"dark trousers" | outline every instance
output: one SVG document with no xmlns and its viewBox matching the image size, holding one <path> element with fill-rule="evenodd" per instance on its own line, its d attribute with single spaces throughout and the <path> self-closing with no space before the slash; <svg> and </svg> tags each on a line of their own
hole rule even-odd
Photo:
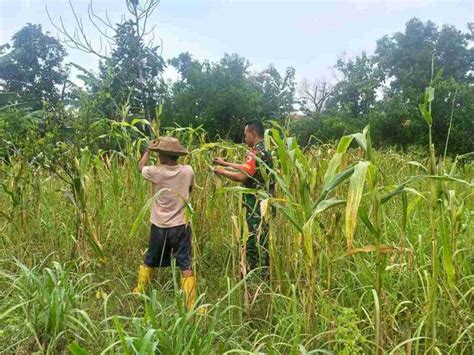
<svg viewBox="0 0 474 355">
<path fill-rule="evenodd" d="M 156 227 L 153 223 L 151 227 L 148 249 L 144 260 L 144 264 L 150 267 L 169 267 L 171 264 L 171 258 L 175 256 L 177 266 L 183 271 L 192 269 L 192 260 L 191 229 L 190 225 L 183 225 L 167 228 Z"/>
</svg>

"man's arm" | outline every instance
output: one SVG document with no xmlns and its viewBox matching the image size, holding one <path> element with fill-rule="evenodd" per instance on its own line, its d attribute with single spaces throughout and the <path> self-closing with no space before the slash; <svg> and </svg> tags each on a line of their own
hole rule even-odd
<svg viewBox="0 0 474 355">
<path fill-rule="evenodd" d="M 241 164 L 238 164 L 225 161 L 223 158 L 214 158 L 213 161 L 214 164 L 217 164 L 222 166 L 231 168 L 237 170 L 243 170 Z"/>
<path fill-rule="evenodd" d="M 248 178 L 247 174 L 241 171 L 230 171 L 220 168 L 215 168 L 213 172 L 217 175 L 223 176 L 233 181 L 242 183 L 246 182 Z"/>
<path fill-rule="evenodd" d="M 143 169 L 147 164 L 149 159 L 150 153 L 150 149 L 155 147 L 158 143 L 156 140 L 151 140 L 145 152 L 142 156 L 140 160 L 138 165 L 140 173 Z"/>
<path fill-rule="evenodd" d="M 244 164 L 235 164 L 227 162 L 221 158 L 217 158 L 213 159 L 214 163 L 229 167 L 234 169 L 237 171 L 231 171 L 221 168 L 215 168 L 214 171 L 216 175 L 220 175 L 225 177 L 231 180 L 236 182 L 245 183 L 249 177 L 254 176 L 256 171 L 256 154 L 252 151 L 248 153 Z"/>
<path fill-rule="evenodd" d="M 139 162 L 138 167 L 140 172 L 142 172 L 143 168 L 146 166 L 149 159 L 149 156 L 150 154 L 148 150 L 146 150 L 144 154 L 142 156 Z"/>
</svg>

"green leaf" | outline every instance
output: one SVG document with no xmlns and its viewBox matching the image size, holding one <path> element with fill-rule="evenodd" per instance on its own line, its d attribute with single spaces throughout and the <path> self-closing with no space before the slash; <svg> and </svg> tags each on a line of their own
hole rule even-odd
<svg viewBox="0 0 474 355">
<path fill-rule="evenodd" d="M 158 199 L 162 192 L 170 189 L 164 188 L 163 188 L 156 192 L 154 196 L 148 199 L 145 204 L 139 212 L 137 217 L 132 225 L 131 231 L 131 235 L 135 235 L 142 222 L 145 215 L 150 209 L 155 200 Z"/>
<path fill-rule="evenodd" d="M 388 201 L 393 197 L 399 194 L 404 193 L 408 193 L 408 192 L 421 197 L 421 199 L 425 197 L 422 195 L 416 190 L 412 188 L 409 188 L 405 187 L 402 183 L 402 185 L 397 186 L 393 191 L 383 196 L 382 195 L 381 201 L 382 205 Z"/>
<path fill-rule="evenodd" d="M 335 176 L 329 181 L 324 185 L 324 191 L 330 192 L 331 191 L 351 175 L 354 171 L 354 167 L 351 167 L 341 172 Z"/>
<path fill-rule="evenodd" d="M 354 171 L 354 167 L 351 167 L 341 172 L 335 176 L 329 181 L 325 183 L 323 190 L 321 194 L 315 204 L 314 208 L 322 201 L 325 199 L 329 192 L 330 192 L 350 176 Z"/>
<path fill-rule="evenodd" d="M 0 320 L 4 318 L 6 318 L 7 315 L 14 311 L 18 308 L 22 307 L 32 301 L 28 300 L 27 301 L 20 303 L 19 303 L 8 309 L 2 314 L 0 314 Z M 1 276 L 6 276 L 4 275 L 3 275 Z"/>
<path fill-rule="evenodd" d="M 328 167 L 324 176 L 324 181 L 326 184 L 333 179 L 334 176 L 336 171 L 340 164 L 342 159 L 342 153 L 336 153 L 332 158 L 328 165 Z"/>
<path fill-rule="evenodd" d="M 407 193 L 408 192 L 404 191 L 401 196 L 402 202 L 402 228 L 404 235 L 405 235 L 407 227 L 408 215 L 408 200 Z"/>
<path fill-rule="evenodd" d="M 155 111 L 156 109 L 156 117 L 158 117 L 159 118 L 162 114 L 163 109 L 163 105 L 162 104 L 158 104 L 160 105 L 157 105 Z"/>
<path fill-rule="evenodd" d="M 280 204 L 279 203 L 275 203 L 274 206 L 283 212 L 284 214 L 287 218 L 300 233 L 304 232 L 303 231 L 303 228 L 293 216 L 290 210 L 289 210 Z"/>
<path fill-rule="evenodd" d="M 434 95 L 435 89 L 432 87 L 428 87 L 425 89 L 427 100 L 428 102 L 432 102 L 434 99 Z"/>
<path fill-rule="evenodd" d="M 136 126 L 137 124 L 150 125 L 150 122 L 148 120 L 140 118 L 136 118 L 132 120 L 130 124 L 132 126 Z"/>
<path fill-rule="evenodd" d="M 355 166 L 354 171 L 351 177 L 349 187 L 346 209 L 345 220 L 345 230 L 347 245 L 350 251 L 353 247 L 353 240 L 355 232 L 357 218 L 358 212 L 359 207 L 362 196 L 363 189 L 365 184 L 365 180 L 367 169 L 371 162 L 365 161 L 361 161 Z"/>
<path fill-rule="evenodd" d="M 439 206 L 439 219 L 440 231 L 442 243 L 442 261 L 444 269 L 446 273 L 448 284 L 452 289 L 455 285 L 454 281 L 455 277 L 455 269 L 453 261 L 453 257 L 452 242 L 450 235 L 448 231 L 448 223 L 445 209 L 442 203 Z"/>
<path fill-rule="evenodd" d="M 126 340 L 126 336 L 125 331 L 117 316 L 115 316 L 114 318 L 113 316 L 113 321 L 118 334 L 119 334 L 120 344 L 121 342 L 122 348 L 121 350 L 125 353 L 123 354 L 130 354 L 129 347 Z"/>
<path fill-rule="evenodd" d="M 271 148 L 271 131 L 270 129 L 266 129 L 265 131 L 264 138 L 264 143 L 265 149 L 269 151 Z"/>
<path fill-rule="evenodd" d="M 333 207 L 344 204 L 347 202 L 344 200 L 337 199 L 331 198 L 333 199 L 324 200 L 318 203 L 316 207 L 313 212 L 313 215 L 319 214 L 320 213 L 332 207 Z"/>
<path fill-rule="evenodd" d="M 287 149 L 289 150 L 293 150 L 298 148 L 298 145 L 295 137 L 289 137 L 286 139 Z"/>
<path fill-rule="evenodd" d="M 432 117 L 430 112 L 426 110 L 425 105 L 423 104 L 419 104 L 419 109 L 422 115 L 426 122 L 430 125 L 432 125 Z"/>
<path fill-rule="evenodd" d="M 80 172 L 82 178 L 85 174 L 86 174 L 89 167 L 90 162 L 92 154 L 91 153 L 88 148 L 86 148 L 82 150 L 81 154 L 80 167 Z"/>
<path fill-rule="evenodd" d="M 366 210 L 364 207 L 360 207 L 359 212 L 359 216 L 360 218 L 372 234 L 376 234 L 376 230 L 372 223 L 370 221 Z"/>
<path fill-rule="evenodd" d="M 68 346 L 68 348 L 71 352 L 74 355 L 88 355 L 88 354 L 87 350 L 82 347 L 75 341 Z"/>
<path fill-rule="evenodd" d="M 414 161 L 409 161 L 405 163 L 411 165 L 412 165 L 420 168 L 427 172 L 428 170 L 424 165 L 418 162 Z"/>
<path fill-rule="evenodd" d="M 357 133 L 353 135 L 355 139 L 361 148 L 365 151 L 367 151 L 367 142 L 365 134 L 361 133 Z"/>
<path fill-rule="evenodd" d="M 354 135 L 349 135 L 347 136 L 343 136 L 340 140 L 336 149 L 337 153 L 344 153 L 346 152 L 354 137 Z"/>
<path fill-rule="evenodd" d="M 391 192 L 383 196 L 382 195 L 381 202 L 382 204 L 386 203 L 388 201 L 393 197 L 403 192 L 404 190 L 404 185 L 399 185 Z"/>
</svg>

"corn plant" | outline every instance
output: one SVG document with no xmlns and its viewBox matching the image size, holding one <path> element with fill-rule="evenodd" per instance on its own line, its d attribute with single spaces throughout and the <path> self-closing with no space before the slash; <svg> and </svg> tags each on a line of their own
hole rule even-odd
<svg viewBox="0 0 474 355">
<path fill-rule="evenodd" d="M 175 274 L 169 270 L 159 270 L 148 294 L 140 298 L 129 294 L 136 281 L 136 269 L 147 247 L 149 190 L 137 168 L 139 153 L 150 137 L 131 128 L 147 124 L 137 121 L 115 125 L 112 132 L 121 143 L 121 151 L 94 152 L 62 144 L 33 161 L 18 155 L 12 165 L 0 163 L 3 187 L 0 191 L 1 270 L 0 283 L 0 324 L 1 351 L 14 352 L 131 353 L 400 353 L 421 354 L 427 352 L 469 354 L 472 348 L 472 211 L 473 183 L 472 154 L 433 161 L 431 151 L 425 157 L 418 150 L 401 153 L 392 149 L 374 149 L 369 126 L 361 132 L 341 137 L 337 144 L 301 148 L 286 129 L 275 124 L 265 133 L 265 144 L 272 153 L 274 164 L 267 177 L 276 181 L 276 195 L 268 196 L 264 191 L 252 191 L 215 177 L 210 169 L 212 156 L 223 156 L 232 161 L 242 161 L 246 148 L 226 141 L 209 142 L 203 129 L 178 128 L 165 133 L 178 137 L 191 153 L 180 162 L 191 164 L 197 175 L 188 210 L 193 229 L 193 268 L 198 280 L 198 307 L 208 306 L 204 316 L 185 311 Z M 258 193 L 270 227 L 270 280 L 259 279 L 256 272 L 242 273 L 246 253 L 242 249 L 247 233 L 240 198 L 243 192 Z M 429 103 L 434 93 L 428 89 L 422 117 L 430 117 Z M 72 264 L 69 237 L 76 239 Z M 24 232 L 20 243 L 15 243 L 20 225 Z M 11 192 L 22 201 L 13 208 Z M 23 170 L 14 190 L 14 182 L 21 165 Z M 100 252 L 89 253 L 99 243 Z M 41 261 L 53 251 L 47 262 Z M 275 206 L 276 214 L 268 213 Z"/>
</svg>

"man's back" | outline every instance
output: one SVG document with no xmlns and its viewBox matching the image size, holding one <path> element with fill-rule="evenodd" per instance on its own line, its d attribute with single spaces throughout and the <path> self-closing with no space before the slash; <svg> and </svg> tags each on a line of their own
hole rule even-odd
<svg viewBox="0 0 474 355">
<path fill-rule="evenodd" d="M 185 201 L 189 201 L 190 190 L 194 182 L 194 173 L 190 165 L 167 165 L 147 166 L 143 168 L 142 173 L 145 179 L 153 183 L 152 192 L 154 196 L 158 191 L 162 190 L 157 198 L 153 203 L 151 210 L 151 215 L 150 219 L 151 223 L 159 227 L 167 228 L 186 224 L 185 215 Z"/>
</svg>

